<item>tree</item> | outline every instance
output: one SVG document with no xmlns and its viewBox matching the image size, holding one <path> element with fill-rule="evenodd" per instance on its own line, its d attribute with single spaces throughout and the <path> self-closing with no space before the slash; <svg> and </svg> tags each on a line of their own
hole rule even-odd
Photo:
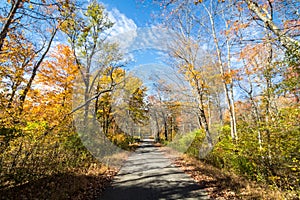
<svg viewBox="0 0 300 200">
<path fill-rule="evenodd" d="M 9 58 L 8 55 L 13 53 L 15 60 L 18 54 L 19 56 L 18 61 L 21 62 L 17 65 L 23 65 L 17 69 L 20 72 L 17 77 L 23 77 L 22 82 L 20 78 L 18 78 L 16 83 L 12 84 L 14 88 L 10 97 L 10 102 L 18 102 L 18 111 L 21 115 L 23 111 L 23 106 L 28 93 L 32 87 L 35 78 L 41 65 L 49 51 L 56 34 L 58 31 L 61 21 L 65 20 L 69 16 L 65 15 L 61 16 L 61 9 L 63 6 L 67 7 L 70 2 L 53 2 L 53 4 L 49 1 L 34 2 L 18 0 L 19 1 L 7 1 L 2 9 L 3 13 L 3 17 L 7 13 L 7 17 L 2 18 L 3 24 L 0 35 L 0 53 L 2 58 Z M 2 59 L 1 62 L 4 66 L 6 62 L 9 65 L 10 60 Z M 15 88 L 21 91 L 17 97 L 16 94 Z M 16 49 L 17 45 L 23 50 L 23 53 L 18 51 L 20 49 Z M 30 28 L 22 25 L 24 24 L 29 24 Z M 25 46 L 21 48 L 21 46 L 24 42 Z M 20 70 L 24 70 L 22 75 Z M 26 73 L 26 78 L 24 78 L 24 73 Z M 23 54 L 27 51 L 27 55 Z"/>
<path fill-rule="evenodd" d="M 82 82 L 85 88 L 83 93 L 84 95 L 84 103 L 83 101 L 84 113 L 83 121 L 84 131 L 87 128 L 89 111 L 91 101 L 97 99 L 103 93 L 111 91 L 113 88 L 107 88 L 103 91 L 97 91 L 96 95 L 91 95 L 94 93 L 97 81 L 101 76 L 106 68 L 109 67 L 110 63 L 117 62 L 120 60 L 120 54 L 116 53 L 118 51 L 116 44 L 110 44 L 105 42 L 106 37 L 106 33 L 105 31 L 112 27 L 113 23 L 109 19 L 103 6 L 95 1 L 92 1 L 83 16 L 80 12 L 72 14 L 73 18 L 67 20 L 62 23 L 62 30 L 68 35 L 69 39 L 81 77 Z M 73 13 L 74 8 L 70 8 L 68 12 Z M 111 52 L 116 52 L 115 56 L 112 56 Z M 102 60 L 98 58 L 102 55 L 103 56 Z"/>
<path fill-rule="evenodd" d="M 74 132 L 72 124 L 72 118 L 69 114 L 72 109 L 72 97 L 74 81 L 78 72 L 72 52 L 68 46 L 62 45 L 58 45 L 55 50 L 51 51 L 49 60 L 43 62 L 32 87 L 28 93 L 27 98 L 24 104 L 22 115 L 17 118 L 13 118 L 9 125 L 1 123 L 1 130 L 14 130 L 6 135 L 1 131 L 1 136 L 5 136 L 6 144 L 4 149 L 1 144 L 1 166 L 1 177 L 8 181 L 12 184 L 30 180 L 38 174 L 49 173 L 53 173 L 53 163 L 60 162 L 68 156 L 69 162 L 75 161 L 68 154 L 70 149 L 65 148 L 66 143 L 70 142 L 68 138 L 74 138 Z M 12 109 L 8 109 L 8 115 L 15 106 L 15 102 L 11 102 Z M 49 134 L 44 134 L 53 127 L 57 128 Z M 34 163 L 34 169 L 29 167 Z M 26 44 L 22 46 L 26 49 Z M 14 120 L 20 120 L 15 123 Z M 12 61 L 15 58 L 11 57 Z"/>
<path fill-rule="evenodd" d="M 274 2 L 272 1 L 265 1 L 260 5 L 258 2 L 250 0 L 244 0 L 244 1 L 247 5 L 250 11 L 252 11 L 259 20 L 261 20 L 268 29 L 277 36 L 280 43 L 283 47 L 290 51 L 295 51 L 299 53 L 298 48 L 299 50 L 299 41 L 291 37 L 284 31 L 282 29 L 283 26 L 279 27 L 275 24 L 274 15 L 275 10 L 274 9 Z M 294 27 L 298 26 L 295 23 Z M 298 16 L 296 15 L 296 17 L 300 17 Z"/>
<path fill-rule="evenodd" d="M 14 22 L 16 13 L 20 6 L 20 4 L 24 1 L 20 0 L 16 0 L 18 1 L 12 1 L 11 3 L 11 7 L 7 17 L 2 26 L 2 28 L 0 34 L 0 53 L 2 50 L 2 46 L 3 48 L 4 41 L 6 38 L 9 32 L 10 27 L 13 23 Z"/>
<path fill-rule="evenodd" d="M 40 90 L 45 90 L 45 92 L 52 92 L 60 95 L 58 96 L 60 100 L 58 102 L 62 107 L 66 107 L 67 103 L 70 107 L 70 102 L 72 98 L 73 88 L 76 78 L 78 74 L 78 66 L 76 66 L 75 59 L 72 51 L 69 46 L 60 44 L 55 47 L 55 51 L 50 52 L 50 60 L 43 62 L 35 84 L 41 84 L 44 86 Z M 71 107 L 68 108 L 71 109 Z"/>
<path fill-rule="evenodd" d="M 238 137 L 236 128 L 235 109 L 233 91 L 233 72 L 231 68 L 231 43 L 231 39 L 228 34 L 225 39 L 227 54 L 227 58 L 226 59 L 222 58 L 226 56 L 226 54 L 222 54 L 222 51 L 220 47 L 220 43 L 222 42 L 217 36 L 215 23 L 216 19 L 215 12 L 214 13 L 213 9 L 218 7 L 215 5 L 213 5 L 213 1 L 210 1 L 209 5 L 209 9 L 205 4 L 201 4 L 204 8 L 208 15 L 211 27 L 211 33 L 215 44 L 219 68 L 220 73 L 223 79 L 222 81 L 223 83 L 224 92 L 226 97 L 227 103 L 229 110 L 230 115 L 231 131 L 231 136 L 233 140 L 234 141 L 238 140 Z M 225 26 L 225 30 L 229 30 L 228 20 L 230 19 L 226 19 L 224 13 L 223 14 L 223 19 Z M 227 66 L 227 69 L 224 67 Z M 227 63 L 224 61 L 225 59 Z"/>
<path fill-rule="evenodd" d="M 222 83 L 226 101 L 230 116 L 231 132 L 232 141 L 236 141 L 238 138 L 236 126 L 234 96 L 234 76 L 236 72 L 232 67 L 232 48 L 234 36 L 226 34 L 231 28 L 229 23 L 234 17 L 233 15 L 229 15 L 224 12 L 225 8 L 233 13 L 235 12 L 234 8 L 229 4 L 223 5 L 223 3 L 219 1 L 197 1 L 193 3 L 188 1 L 170 1 L 168 2 L 175 5 L 176 9 L 173 9 L 172 14 L 169 20 L 178 21 L 179 28 L 178 32 L 194 37 L 199 45 L 208 46 L 213 45 L 214 47 L 209 51 L 214 51 L 217 59 L 217 65 L 214 65 L 219 69 L 219 73 L 222 78 Z M 206 19 L 210 23 L 203 23 Z M 210 44 L 212 40 L 214 44 Z"/>
<path fill-rule="evenodd" d="M 141 130 L 144 127 L 148 124 L 148 109 L 146 101 L 147 93 L 146 95 L 147 87 L 143 85 L 143 81 L 132 73 L 126 72 L 124 76 L 123 82 L 118 86 L 114 92 L 114 97 L 115 105 L 114 103 L 115 111 L 115 115 L 117 124 L 127 135 L 136 136 L 140 136 Z M 138 131 L 139 135 L 135 135 Z"/>
<path fill-rule="evenodd" d="M 37 39 L 40 33 L 42 33 L 41 29 L 49 25 L 55 26 L 55 21 L 62 21 L 69 16 L 65 16 L 59 15 L 71 4 L 76 4 L 72 1 L 67 1 L 63 2 L 54 0 L 40 0 L 36 1 L 16 0 L 8 0 L 5 2 L 3 2 L 2 12 L 0 16 L 0 22 L 2 26 L 0 33 L 0 54 L 4 52 L 3 49 L 6 41 L 11 41 L 11 36 L 21 30 L 27 33 L 33 38 Z M 31 30 L 23 27 L 24 23 L 31 26 Z M 37 29 L 36 25 L 40 26 Z M 43 24 L 43 26 L 40 25 Z M 46 48 L 46 46 L 43 47 Z"/>
<path fill-rule="evenodd" d="M 168 24 L 175 27 L 176 32 L 188 38 L 193 38 L 194 43 L 206 50 L 204 54 L 214 53 L 213 62 L 218 65 L 219 76 L 221 76 L 224 93 L 219 94 L 227 99 L 228 114 L 225 112 L 225 122 L 221 128 L 218 142 L 213 150 L 205 160 L 223 168 L 227 168 L 241 174 L 245 174 L 253 179 L 267 183 L 288 191 L 288 193 L 299 194 L 298 183 L 299 168 L 295 164 L 300 162 L 294 151 L 299 152 L 293 148 L 299 145 L 297 134 L 299 134 L 298 123 L 291 119 L 299 114 L 299 7 L 299 1 L 253 1 L 249 0 L 229 1 L 193 1 L 175 0 L 173 1 L 160 1 L 165 6 L 165 12 L 171 11 L 166 16 Z M 186 52 L 195 52 L 195 46 L 182 42 L 177 37 L 173 50 L 179 59 L 191 61 L 195 54 Z M 203 70 L 204 65 L 186 65 L 185 70 L 189 70 L 190 76 L 201 77 L 197 80 L 206 80 L 205 83 L 216 83 L 217 78 L 207 81 L 208 74 L 203 74 L 209 70 Z M 231 143 L 230 136 L 234 141 L 235 135 L 232 123 L 230 128 L 227 124 L 228 119 L 233 122 L 232 113 L 236 113 L 236 125 L 239 131 L 237 143 Z M 211 99 L 210 85 L 208 84 L 208 92 L 204 94 L 207 99 Z M 209 112 L 210 104 L 205 103 Z M 215 73 L 211 69 L 209 75 Z M 287 189 L 286 185 L 292 189 Z"/>
<path fill-rule="evenodd" d="M 159 102 L 156 96 L 152 95 L 147 97 L 149 98 L 147 99 L 149 103 L 148 102 L 149 114 L 150 126 L 154 128 L 150 129 L 153 130 L 152 135 L 154 135 L 156 141 L 161 141 L 160 132 L 161 128 L 159 118 L 159 107 L 158 102 Z"/>
<path fill-rule="evenodd" d="M 114 134 L 109 132 L 109 129 L 112 128 L 113 124 L 111 123 L 115 123 L 115 119 L 114 115 L 115 110 L 113 110 L 114 103 L 116 90 L 118 90 L 117 86 L 115 89 L 111 91 L 103 94 L 96 98 L 95 107 L 95 113 L 97 113 L 97 119 L 100 123 L 102 127 L 104 135 Z M 96 93 L 98 93 L 106 88 L 110 88 L 114 85 L 121 87 L 125 84 L 123 84 L 126 77 L 126 71 L 120 68 L 116 68 L 111 66 L 106 69 L 100 79 L 98 80 L 97 85 Z M 116 123 L 115 126 L 117 126 Z M 115 130 L 112 131 L 115 132 Z"/>
<path fill-rule="evenodd" d="M 146 91 L 146 87 L 138 87 L 132 94 L 130 97 L 128 104 L 129 106 L 129 114 L 133 121 L 138 124 L 144 124 L 147 122 L 148 118 L 147 113 L 147 109 L 145 101 Z"/>
<path fill-rule="evenodd" d="M 277 112 L 274 105 L 275 95 L 275 88 L 274 79 L 276 79 L 277 73 L 276 67 L 274 59 L 275 50 L 271 49 L 270 44 L 268 43 L 266 44 L 259 44 L 245 47 L 241 53 L 241 57 L 245 64 L 244 69 L 240 71 L 240 76 L 242 73 L 244 77 L 240 77 L 239 85 L 242 90 L 247 93 L 249 99 L 251 103 L 252 109 L 254 113 L 254 117 L 258 135 L 258 143 L 261 150 L 262 147 L 262 142 L 263 140 L 261 131 L 267 132 L 267 138 L 271 137 L 268 129 L 269 125 L 269 121 L 271 117 L 272 113 Z M 262 104 L 257 98 L 258 93 L 261 97 Z M 255 88 L 261 88 L 261 91 L 255 91 Z M 263 124 L 265 126 L 262 130 Z"/>
<path fill-rule="evenodd" d="M 60 21 L 63 21 L 67 16 L 62 16 L 59 9 L 63 5 L 68 5 L 68 3 L 56 3 L 52 5 L 45 2 L 36 2 L 34 6 L 30 5 L 35 2 L 22 1 L 8 1 L 3 4 L 1 11 L 1 32 L 0 43 L 1 47 L 0 54 L 0 80 L 4 90 L 1 90 L 1 118 L 6 120 L 1 120 L 0 124 L 1 128 L 6 129 L 18 130 L 18 134 L 14 131 L 4 137 L 9 141 L 16 136 L 20 137 L 23 128 L 22 124 L 26 123 L 26 116 L 23 112 L 27 97 L 32 89 L 39 70 L 49 51 L 59 28 Z M 56 17 L 49 17 L 52 15 Z"/>
<path fill-rule="evenodd" d="M 72 123 L 72 119 L 69 113 L 73 112 L 72 111 L 73 87 L 74 87 L 76 78 L 78 75 L 78 66 L 76 66 L 75 59 L 73 55 L 72 51 L 69 46 L 60 44 L 55 47 L 49 55 L 50 59 L 42 63 L 37 78 L 34 82 L 35 87 L 29 92 L 28 96 L 28 100 L 24 105 L 26 114 L 27 113 L 31 112 L 30 117 L 35 118 L 39 118 L 39 120 L 47 123 L 47 127 L 56 127 L 59 129 L 63 128 L 65 124 L 69 125 Z"/>
</svg>

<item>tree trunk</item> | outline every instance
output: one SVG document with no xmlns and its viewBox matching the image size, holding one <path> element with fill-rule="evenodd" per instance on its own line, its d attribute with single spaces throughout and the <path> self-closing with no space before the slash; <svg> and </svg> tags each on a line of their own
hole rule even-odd
<svg viewBox="0 0 300 200">
<path fill-rule="evenodd" d="M 199 85 L 198 80 L 197 83 L 197 92 L 199 104 L 199 114 L 201 121 L 202 126 L 205 131 L 205 133 L 208 144 L 209 149 L 211 149 L 213 148 L 213 144 L 212 137 L 210 131 L 209 126 L 206 115 L 204 109 L 203 94 Z"/>
<path fill-rule="evenodd" d="M 260 112 L 259 114 L 258 108 L 255 102 L 253 95 L 253 84 L 252 84 L 250 76 L 249 75 L 247 76 L 249 84 L 249 88 L 247 87 L 248 88 L 243 87 L 239 82 L 239 86 L 249 97 L 252 109 L 253 111 L 254 109 L 254 121 L 257 131 L 257 135 L 259 147 L 259 150 L 262 150 L 262 137 L 260 129 L 261 121 Z"/>
<path fill-rule="evenodd" d="M 19 98 L 20 101 L 19 110 L 20 115 L 23 111 L 24 103 L 27 95 L 37 74 L 39 68 L 47 54 L 50 49 L 51 46 L 58 29 L 56 28 L 52 34 L 48 44 L 45 51 L 44 52 L 41 57 L 35 65 L 34 65 L 31 76 L 23 92 Z"/>
<path fill-rule="evenodd" d="M 226 82 L 227 81 L 223 79 L 223 81 L 222 81 L 225 94 L 229 111 L 230 117 L 231 131 L 231 135 L 232 139 L 234 142 L 237 141 L 238 138 L 236 130 L 236 123 L 234 109 L 234 100 L 230 98 L 234 97 L 233 96 L 233 91 L 231 95 L 230 90 L 232 89 L 228 89 L 228 87 Z M 219 70 L 221 75 L 223 76 L 225 75 L 225 71 L 224 66 L 222 59 L 221 52 L 219 45 L 219 42 L 217 37 L 215 28 L 215 24 L 211 11 L 209 11 L 207 7 L 204 4 L 204 7 L 206 11 L 209 16 L 211 27 L 212 34 L 216 48 L 217 57 L 218 57 Z M 227 50 L 230 51 L 228 44 L 227 45 Z M 230 60 L 228 60 L 228 61 L 230 65 Z M 232 81 L 230 81 L 231 83 L 229 84 L 232 84 Z M 228 42 L 228 41 L 229 40 L 225 41 Z M 230 66 L 231 65 L 227 66 L 230 67 Z M 231 86 L 230 86 L 231 88 L 233 87 Z"/>
<path fill-rule="evenodd" d="M 156 126 L 156 134 L 155 132 L 156 136 L 156 141 L 159 142 L 160 140 L 160 129 L 158 119 L 157 114 L 154 109 L 155 124 Z"/>
<path fill-rule="evenodd" d="M 202 122 L 203 129 L 205 130 L 205 133 L 208 144 L 209 149 L 212 149 L 213 147 L 213 143 L 211 135 L 207 121 L 206 117 L 205 112 L 202 108 L 199 108 L 200 113 L 200 117 Z"/>
<path fill-rule="evenodd" d="M 168 141 L 168 133 L 167 120 L 165 116 L 163 116 L 164 124 L 164 130 L 165 140 Z"/>
<path fill-rule="evenodd" d="M 22 0 L 18 0 L 14 1 L 11 2 L 13 2 L 8 17 L 6 17 L 7 20 L 5 22 L 2 27 L 2 29 L 0 33 L 0 53 L 2 50 L 2 46 L 3 48 L 4 41 L 7 36 L 9 30 L 9 26 L 13 23 L 14 17 L 21 4 Z"/>
<path fill-rule="evenodd" d="M 247 3 L 249 10 L 250 10 L 257 15 L 258 18 L 264 22 L 265 26 L 275 34 L 278 38 L 281 45 L 290 51 L 293 52 L 295 51 L 299 53 L 299 41 L 296 40 L 286 35 L 287 34 L 283 31 L 278 27 L 277 27 L 273 21 L 273 17 L 270 15 L 266 9 L 264 9 L 258 5 L 259 4 L 251 0 L 243 0 Z"/>
</svg>

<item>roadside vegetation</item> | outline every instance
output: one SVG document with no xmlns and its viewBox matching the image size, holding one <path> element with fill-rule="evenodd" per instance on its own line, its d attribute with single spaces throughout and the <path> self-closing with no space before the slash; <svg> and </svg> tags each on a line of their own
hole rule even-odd
<svg viewBox="0 0 300 200">
<path fill-rule="evenodd" d="M 176 157 L 172 156 L 173 162 L 187 173 L 192 176 L 199 185 L 207 190 L 210 196 L 215 199 L 299 199 L 299 188 L 297 188 L 297 182 L 285 182 L 284 185 L 278 185 L 281 183 L 280 179 L 291 180 L 297 180 L 297 173 L 292 174 L 289 168 L 282 167 L 272 169 L 279 174 L 283 174 L 283 176 L 276 179 L 276 183 L 273 178 L 268 176 L 268 166 L 260 161 L 261 157 L 254 152 L 249 153 L 243 152 L 243 148 L 251 148 L 246 146 L 231 145 L 230 134 L 227 130 L 227 138 L 223 135 L 226 135 L 226 131 L 222 132 L 220 138 L 225 137 L 218 141 L 214 148 L 205 158 L 199 159 L 199 149 L 203 148 L 202 142 L 203 144 L 205 135 L 202 131 L 198 130 L 193 132 L 173 143 L 171 142 L 164 142 L 168 148 L 164 148 L 169 154 L 176 155 Z M 189 137 L 195 137 L 193 142 L 184 154 L 178 153 L 188 145 L 191 140 Z M 259 170 L 265 170 L 266 175 Z M 286 177 L 287 174 L 289 178 Z"/>
<path fill-rule="evenodd" d="M 143 109 L 141 100 L 146 90 L 138 77 L 134 77 L 122 69 L 122 56 L 118 51 L 118 45 L 105 40 L 108 30 L 113 26 L 103 5 L 95 1 L 88 5 L 73 1 L 29 1 L 18 0 L 2 2 L 0 13 L 1 36 L 0 41 L 0 199 L 93 199 L 99 196 L 104 187 L 109 184 L 113 176 L 118 170 L 96 159 L 83 143 L 84 132 L 91 123 L 92 118 L 99 128 L 93 130 L 103 133 L 113 143 L 124 150 L 132 151 L 136 146 L 133 136 L 121 130 L 113 115 L 112 104 L 125 93 L 127 99 L 123 98 L 123 106 L 133 120 L 138 120 L 143 116 L 138 113 Z M 127 156 L 119 153 L 116 158 L 121 161 Z M 85 130 L 80 128 L 80 122 L 85 126 Z M 55 40 L 62 37 L 65 42 Z M 78 98 L 83 100 L 76 105 Z M 75 119 L 84 119 L 76 123 Z M 82 115 L 76 118 L 75 113 Z"/>
<path fill-rule="evenodd" d="M 170 30 L 172 39 L 168 45 L 168 51 L 163 53 L 172 70 L 152 76 L 149 85 L 126 69 L 128 61 L 117 44 L 107 39 L 114 25 L 103 5 L 95 0 L 88 3 L 74 0 L 65 1 L 47 0 L 5 0 L 0 7 L 0 188 L 0 198 L 42 199 L 46 196 L 55 199 L 94 199 L 109 182 L 118 169 L 109 167 L 107 163 L 95 158 L 86 144 L 93 144 L 98 153 L 105 152 L 106 148 L 100 148 L 106 139 L 122 149 L 133 151 L 144 133 L 150 134 L 156 141 L 173 146 L 180 150 L 187 148 L 187 162 L 191 162 L 192 169 L 182 160 L 176 160 L 203 185 L 220 188 L 215 195 L 222 198 L 300 199 L 300 79 L 299 0 L 280 1 L 224 0 L 188 1 L 184 0 L 158 1 L 161 5 L 160 26 Z M 209 174 L 210 182 L 205 183 L 205 173 Z M 122 161 L 126 155 L 114 155 Z M 225 192 L 227 183 L 231 193 Z M 254 184 L 262 185 L 262 189 L 257 188 Z M 265 191 L 272 191 L 270 195 Z"/>
</svg>

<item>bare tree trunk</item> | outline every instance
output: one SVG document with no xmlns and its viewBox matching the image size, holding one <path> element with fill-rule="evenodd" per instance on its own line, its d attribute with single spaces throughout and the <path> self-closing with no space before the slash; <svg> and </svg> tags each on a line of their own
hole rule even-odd
<svg viewBox="0 0 300 200">
<path fill-rule="evenodd" d="M 218 109 L 218 111 L 220 123 L 223 127 L 224 122 L 223 121 L 223 113 L 221 105 L 220 95 L 221 94 L 217 93 L 217 98 L 216 98 Z"/>
<path fill-rule="evenodd" d="M 200 116 L 199 112 L 196 112 L 196 113 L 198 124 L 199 129 L 201 129 L 202 125 L 201 117 Z"/>
<path fill-rule="evenodd" d="M 155 113 L 155 119 L 156 127 L 157 131 L 156 129 L 157 133 L 156 132 L 157 135 L 157 141 L 160 141 L 160 129 L 158 121 L 158 118 L 156 112 Z"/>
<path fill-rule="evenodd" d="M 235 113 L 233 96 L 232 88 L 233 86 L 231 85 L 229 89 L 228 88 L 226 81 L 226 80 L 222 79 L 224 80 L 222 81 L 225 94 L 230 115 L 231 133 L 232 140 L 234 141 L 234 142 L 238 140 L 238 136 L 236 130 L 236 124 Z M 219 41 L 216 34 L 214 18 L 213 19 L 212 12 L 203 4 L 204 7 L 206 11 L 209 16 L 210 21 L 212 34 L 216 48 L 216 49 L 218 60 L 220 74 L 223 76 L 225 75 L 225 69 L 224 64 L 222 60 L 221 51 L 219 45 Z M 227 43 L 227 50 L 230 52 L 229 44 Z M 230 79 L 230 84 L 232 84 L 232 79 L 231 81 Z M 230 65 L 230 60 L 228 60 L 228 61 Z M 228 56 L 229 56 L 230 59 L 230 53 Z M 226 42 L 228 42 L 228 38 L 227 40 Z M 212 3 L 212 0 L 210 2 Z M 230 67 L 230 66 L 231 65 L 227 66 Z M 212 9 L 212 4 L 211 6 Z"/>
<path fill-rule="evenodd" d="M 228 93 L 229 98 L 228 99 L 230 102 L 230 110 L 231 124 L 231 134 L 234 135 L 234 139 L 237 140 L 238 140 L 237 130 L 236 121 L 235 105 L 234 103 L 233 86 L 233 81 L 231 77 L 230 76 L 230 80 L 228 92 L 229 94 Z M 228 37 L 226 41 L 227 49 L 227 57 L 228 73 L 231 74 L 231 59 L 230 48 L 229 39 Z M 226 28 L 228 28 L 228 25 L 226 21 Z"/>
<path fill-rule="evenodd" d="M 201 121 L 202 126 L 205 131 L 205 133 L 208 144 L 209 149 L 212 149 L 213 147 L 213 143 L 211 133 L 209 127 L 209 126 L 206 115 L 204 109 L 203 94 L 201 90 L 201 89 L 198 84 L 199 84 L 197 80 L 197 92 L 199 104 L 199 113 Z"/>
<path fill-rule="evenodd" d="M 211 111 L 212 113 L 210 103 L 210 97 L 208 96 L 207 104 L 208 102 L 207 106 L 208 104 L 208 109 L 207 107 L 208 111 L 208 124 L 210 130 L 211 128 L 212 118 L 211 120 L 212 116 Z"/>
<path fill-rule="evenodd" d="M 9 27 L 13 22 L 15 15 L 18 9 L 19 9 L 22 2 L 22 0 L 15 0 L 17 1 L 12 1 L 12 6 L 9 13 L 8 17 L 6 17 L 7 20 L 5 22 L 2 27 L 2 29 L 0 33 L 0 51 L 1 53 L 2 49 L 4 42 L 5 38 L 6 38 L 9 31 Z"/>
<path fill-rule="evenodd" d="M 251 106 L 254 111 L 255 124 L 257 131 L 257 135 L 259 147 L 260 150 L 262 150 L 262 137 L 260 129 L 261 122 L 261 118 L 259 113 L 258 108 L 255 102 L 253 95 L 253 84 L 252 84 L 250 76 L 248 74 L 247 79 L 248 77 L 249 87 L 244 87 L 239 83 L 238 83 L 240 88 L 248 95 L 250 100 Z"/>
<path fill-rule="evenodd" d="M 207 121 L 205 113 L 203 109 L 201 108 L 199 108 L 200 114 L 200 116 L 202 123 L 203 128 L 205 131 L 206 138 L 210 149 L 212 149 L 213 145 L 213 143 L 211 135 Z"/>
<path fill-rule="evenodd" d="M 87 102 L 84 107 L 84 122 L 83 126 L 84 130 L 87 130 L 88 125 L 88 121 L 89 109 L 90 102 L 88 102 L 89 96 L 89 91 L 88 93 L 89 88 L 88 85 L 85 89 L 84 98 L 84 102 Z"/>
<path fill-rule="evenodd" d="M 39 68 L 47 54 L 50 49 L 51 46 L 58 29 L 56 28 L 55 28 L 47 45 L 46 49 L 38 61 L 34 66 L 29 80 L 24 90 L 20 96 L 19 99 L 20 100 L 19 111 L 20 115 L 23 111 L 24 103 L 27 95 L 29 91 L 30 90 L 34 80 L 37 74 Z"/>
<path fill-rule="evenodd" d="M 273 32 L 278 38 L 281 45 L 287 49 L 292 52 L 295 51 L 299 53 L 299 41 L 287 36 L 285 32 L 283 31 L 278 27 L 277 27 L 273 21 L 273 17 L 271 12 L 270 14 L 263 6 L 259 6 L 258 3 L 251 0 L 243 0 L 247 3 L 249 10 L 250 10 L 257 15 L 258 18 L 263 21 L 266 27 L 267 28 Z M 272 10 L 272 5 L 270 2 L 270 4 Z"/>
<path fill-rule="evenodd" d="M 269 126 L 270 126 L 269 120 L 270 118 L 271 100 L 272 96 L 271 92 L 272 88 L 272 76 L 271 71 L 272 65 L 271 67 L 273 56 L 273 51 L 272 47 L 270 43 L 267 44 L 268 51 L 268 55 L 265 72 L 264 71 L 264 75 L 266 82 L 266 99 L 265 97 L 266 102 L 266 106 L 265 121 L 265 129 L 267 137 L 268 143 L 268 154 L 269 159 L 271 159 L 271 155 L 270 142 L 271 142 L 270 130 Z M 271 41 L 271 37 L 269 33 L 267 36 Z M 271 19 L 273 18 L 271 15 Z"/>
<path fill-rule="evenodd" d="M 165 140 L 168 141 L 168 133 L 167 120 L 165 115 L 164 114 L 165 113 L 161 113 L 163 114 L 164 125 L 164 132 Z"/>
</svg>

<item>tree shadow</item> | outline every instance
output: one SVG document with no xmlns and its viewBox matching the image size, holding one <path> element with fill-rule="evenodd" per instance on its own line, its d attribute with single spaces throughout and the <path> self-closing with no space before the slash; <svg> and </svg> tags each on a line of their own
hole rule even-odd
<svg viewBox="0 0 300 200">
<path fill-rule="evenodd" d="M 8 188 L 4 188 L 0 189 L 0 199 L 11 200 L 34 199 L 84 199 L 94 199 L 100 196 L 100 193 L 105 189 L 103 188 L 110 184 L 111 180 L 108 176 L 104 175 L 89 175 L 70 173 L 62 173 L 44 177 L 18 186 Z"/>
<path fill-rule="evenodd" d="M 164 152 L 161 151 L 154 142 L 148 141 L 144 141 L 137 150 L 135 155 L 128 159 L 123 167 L 123 168 L 115 178 L 111 186 L 107 188 L 99 199 L 104 200 L 147 200 L 170 199 L 210 199 L 205 189 L 200 186 L 182 171 L 172 164 L 170 160 L 164 156 Z"/>
<path fill-rule="evenodd" d="M 183 158 L 177 158 L 175 162 L 177 166 L 181 166 L 184 169 L 185 173 L 189 174 L 195 179 L 196 179 L 201 188 L 206 188 L 211 194 L 213 198 L 223 197 L 223 199 L 261 199 L 261 194 L 257 191 L 247 191 L 250 183 L 245 178 L 239 177 L 235 175 L 230 173 L 226 173 L 223 171 L 198 160 L 194 159 L 191 161 L 186 162 Z M 239 194 L 243 193 L 242 198 Z"/>
<path fill-rule="evenodd" d="M 171 181 L 165 180 L 156 180 L 149 181 L 145 184 L 138 184 L 130 185 L 123 184 L 109 187 L 103 194 L 99 199 L 102 200 L 145 200 L 174 199 L 197 199 L 202 200 L 200 199 L 206 200 L 210 199 L 205 190 L 205 188 L 202 188 L 198 185 L 189 181 L 175 180 Z M 146 178 L 151 178 L 150 176 Z"/>
</svg>

